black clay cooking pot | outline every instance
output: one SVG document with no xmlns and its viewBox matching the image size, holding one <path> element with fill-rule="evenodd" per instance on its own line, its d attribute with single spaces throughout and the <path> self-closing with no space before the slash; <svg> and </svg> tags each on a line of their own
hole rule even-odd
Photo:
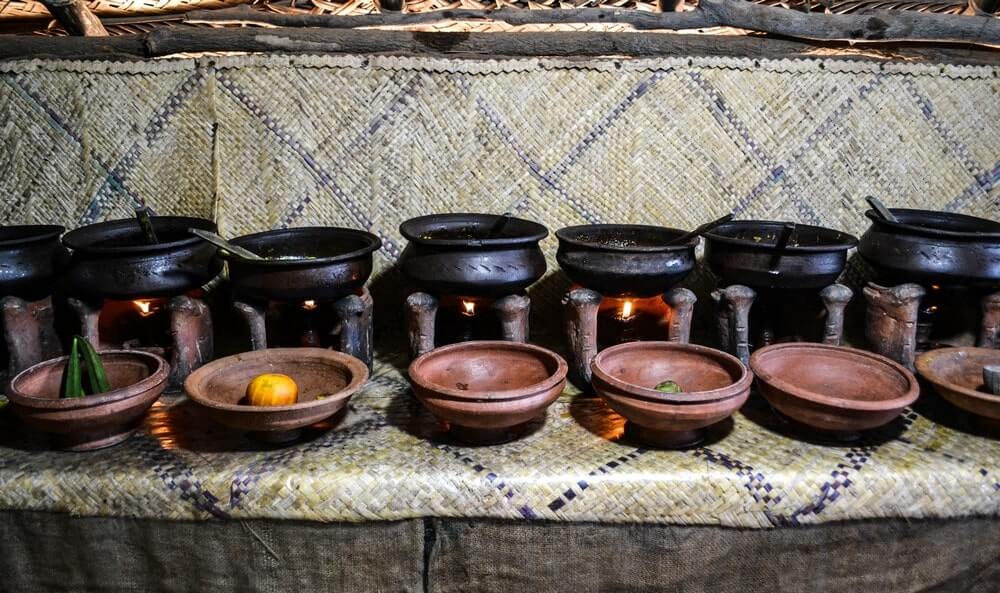
<svg viewBox="0 0 1000 593">
<path fill-rule="evenodd" d="M 0 227 L 0 296 L 14 296 L 30 300 L 40 299 L 51 294 L 53 289 L 53 282 L 60 264 L 63 263 L 65 252 L 58 238 L 65 229 L 61 226 L 53 225 L 19 225 Z"/>
<path fill-rule="evenodd" d="M 373 253 L 381 247 L 382 242 L 376 235 L 360 230 L 335 227 L 299 227 L 261 232 L 236 238 L 230 241 L 267 259 L 260 261 L 242 259 L 220 251 L 220 255 L 228 260 L 230 276 L 234 291 L 238 295 L 250 298 L 281 301 L 334 300 L 351 294 L 364 285 L 373 271 Z"/>
<path fill-rule="evenodd" d="M 566 227 L 555 232 L 559 243 L 557 259 L 560 266 L 573 282 L 608 296 L 630 296 L 646 297 L 664 293 L 689 274 L 695 264 L 695 249 L 699 241 L 697 237 L 678 245 L 665 245 L 669 241 L 681 236 L 686 231 L 655 226 L 641 225 L 598 224 Z"/>
<path fill-rule="evenodd" d="M 499 219 L 499 215 L 459 213 L 430 215 L 410 219 L 401 224 L 400 232 L 409 242 L 397 263 L 407 280 L 421 290 L 436 294 L 451 294 L 467 296 L 501 296 L 521 292 L 541 277 L 546 269 L 545 259 L 538 244 L 549 233 L 545 227 L 535 222 L 512 217 L 494 237 L 489 235 Z"/>
<path fill-rule="evenodd" d="M 67 274 L 67 288 L 71 295 L 127 300 L 138 298 L 173 296 L 183 294 L 208 282 L 220 272 L 222 265 L 215 257 L 216 247 L 187 232 L 188 227 L 216 232 L 216 225 L 209 220 L 187 217 L 155 216 L 150 218 L 159 243 L 148 245 L 136 219 L 116 220 L 89 225 L 71 231 L 63 236 L 63 244 L 72 251 Z"/>
<path fill-rule="evenodd" d="M 872 210 L 865 212 L 872 224 L 862 236 L 858 249 L 861 256 L 876 269 L 883 282 L 894 284 L 903 282 L 930 283 L 945 285 L 965 285 L 969 284 L 990 286 L 1000 284 L 1000 222 L 955 213 L 895 208 L 890 210 L 900 222 L 893 223 L 883 219 Z"/>
<path fill-rule="evenodd" d="M 775 221 L 746 220 L 729 222 L 706 233 L 705 261 L 713 273 L 720 278 L 723 285 L 738 284 L 760 289 L 821 289 L 835 282 L 846 265 L 848 251 L 859 243 L 854 236 L 834 229 L 808 225 L 796 224 L 784 248 L 778 248 L 779 238 L 787 223 Z"/>
</svg>

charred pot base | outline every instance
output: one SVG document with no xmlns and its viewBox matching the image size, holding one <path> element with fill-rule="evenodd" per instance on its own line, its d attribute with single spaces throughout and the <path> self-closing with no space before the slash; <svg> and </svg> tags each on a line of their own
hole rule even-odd
<svg viewBox="0 0 1000 593">
<path fill-rule="evenodd" d="M 202 299 L 187 294 L 170 298 L 166 305 L 169 316 L 169 343 L 166 348 L 162 346 L 142 345 L 133 349 L 150 351 L 159 354 L 169 351 L 170 361 L 170 373 L 168 381 L 168 389 L 180 389 L 189 374 L 213 358 L 214 350 L 213 324 L 210 309 Z M 78 318 L 82 336 L 97 347 L 102 349 L 130 347 L 130 344 L 114 344 L 101 339 L 100 318 L 104 303 L 69 297 L 68 303 Z"/>
<path fill-rule="evenodd" d="M 442 312 L 441 304 L 444 298 L 418 291 L 410 293 L 405 302 L 405 312 L 407 332 L 411 358 L 415 359 L 439 346 L 444 344 L 439 316 Z M 496 316 L 499 326 L 499 338 L 505 341 L 526 343 L 529 333 L 530 298 L 524 294 L 512 294 L 493 299 L 490 303 L 490 313 Z M 464 336 L 459 332 L 452 336 L 452 341 L 466 341 L 479 337 L 471 335 Z M 485 312 L 468 311 L 470 313 L 483 316 Z"/>
<path fill-rule="evenodd" d="M 355 294 L 350 294 L 328 304 L 335 318 L 331 329 L 327 330 L 327 334 L 334 339 L 338 351 L 355 357 L 364 362 L 371 370 L 373 362 L 373 300 L 367 288 L 363 287 Z M 269 314 L 274 315 L 277 308 L 275 302 L 234 301 L 233 306 L 248 326 L 251 350 L 263 350 L 269 346 L 267 324 Z M 298 346 L 321 347 L 324 341 L 321 328 L 308 322 L 310 311 L 303 311 L 307 323 L 303 323 Z M 311 300 L 311 308 L 321 306 Z"/>
<path fill-rule="evenodd" d="M 929 324 L 921 321 L 921 308 L 928 295 L 928 290 L 917 284 L 909 283 L 888 287 L 870 283 L 863 290 L 867 303 L 866 326 L 866 337 L 873 352 L 886 356 L 912 370 L 916 356 L 922 345 L 927 343 L 930 330 Z M 1000 348 L 1000 292 L 985 295 L 981 300 L 981 319 L 977 333 L 976 345 L 985 348 Z"/>
<path fill-rule="evenodd" d="M 741 285 L 731 285 L 714 291 L 711 295 L 716 306 L 716 316 L 718 333 L 721 349 L 736 356 L 745 364 L 749 362 L 751 351 L 751 311 L 759 294 L 752 288 Z M 819 291 L 819 297 L 822 303 L 824 321 L 820 341 L 825 344 L 840 345 L 843 338 L 845 309 L 853 295 L 853 291 L 845 285 L 834 283 Z M 757 328 L 759 336 L 757 347 L 763 347 L 775 342 L 778 336 L 773 326 L 773 318 L 780 313 L 780 303 L 767 303 L 762 305 L 771 316 L 764 315 L 763 327 Z"/>
<path fill-rule="evenodd" d="M 599 313 L 604 297 L 597 291 L 586 288 L 577 288 L 570 291 L 563 300 L 565 315 L 565 324 L 570 353 L 570 379 L 582 388 L 591 385 L 591 363 L 599 352 L 598 327 Z M 672 342 L 688 343 L 696 297 L 693 292 L 685 288 L 674 288 L 661 295 L 662 300 L 670 310 L 665 339 Z"/>
</svg>

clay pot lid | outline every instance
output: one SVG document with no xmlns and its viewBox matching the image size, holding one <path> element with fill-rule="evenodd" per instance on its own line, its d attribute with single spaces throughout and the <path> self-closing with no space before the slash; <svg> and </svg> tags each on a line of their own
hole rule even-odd
<svg viewBox="0 0 1000 593">
<path fill-rule="evenodd" d="M 516 342 L 483 340 L 457 343 L 437 348 L 420 356 L 411 363 L 408 370 L 409 377 L 417 384 L 432 391 L 439 397 L 467 401 L 498 401 L 519 399 L 532 396 L 555 387 L 566 378 L 568 367 L 566 361 L 556 353 L 536 345 Z M 527 357 L 543 365 L 548 376 L 544 380 L 512 389 L 477 391 L 465 390 L 444 385 L 437 381 L 430 366 L 453 360 L 467 360 L 477 354 L 500 360 L 513 357 Z"/>
<path fill-rule="evenodd" d="M 919 395 L 919 385 L 914 375 L 903 366 L 888 358 L 874 353 L 858 349 L 817 343 L 792 342 L 771 345 L 757 351 L 750 357 L 750 367 L 759 380 L 788 395 L 832 407 L 861 411 L 888 411 L 912 404 Z M 815 358 L 838 366 L 837 372 L 843 377 L 857 378 L 875 372 L 894 377 L 904 388 L 886 398 L 883 393 L 865 392 L 877 398 L 869 400 L 855 399 L 825 394 L 801 385 L 795 380 L 789 380 L 789 376 L 798 377 L 800 373 L 814 372 L 815 367 L 806 366 L 795 373 L 776 373 L 771 365 L 774 361 L 795 356 Z"/>
<path fill-rule="evenodd" d="M 598 379 L 634 397 L 658 402 L 674 404 L 702 404 L 736 397 L 748 389 L 753 379 L 753 373 L 736 357 L 716 349 L 700 345 L 661 341 L 638 341 L 625 343 L 610 347 L 600 352 L 591 363 L 592 374 Z M 680 354 L 693 355 L 703 360 L 705 364 L 728 371 L 739 369 L 738 377 L 728 385 L 716 389 L 700 391 L 687 391 L 679 393 L 664 393 L 652 388 L 639 385 L 618 378 L 610 369 L 612 359 L 622 356 L 644 357 L 648 359 L 659 357 L 668 357 Z"/>
<path fill-rule="evenodd" d="M 951 347 L 932 350 L 922 354 L 916 359 L 915 364 L 918 373 L 929 382 L 938 387 L 949 390 L 970 398 L 979 399 L 995 405 L 1000 405 L 1000 395 L 994 395 L 978 389 L 983 387 L 982 366 L 1000 364 L 1000 350 L 988 348 L 968 347 Z"/>
<path fill-rule="evenodd" d="M 108 372 L 109 378 L 114 384 L 114 371 L 109 367 L 122 362 L 138 361 L 151 369 L 149 375 L 143 379 L 124 387 L 115 388 L 105 393 L 77 398 L 49 397 L 34 395 L 25 391 L 27 382 L 36 378 L 39 374 L 53 372 L 53 367 L 60 367 L 64 366 L 69 357 L 64 356 L 39 363 L 19 373 L 11 382 L 7 396 L 16 404 L 27 408 L 61 410 L 72 410 L 99 406 L 128 399 L 144 393 L 167 380 L 169 373 L 169 365 L 166 360 L 156 354 L 137 350 L 100 350 L 99 354 Z M 59 373 L 61 377 L 62 372 L 61 367 Z"/>
<path fill-rule="evenodd" d="M 297 347 L 293 348 L 272 348 L 241 353 L 215 360 L 197 369 L 185 380 L 184 391 L 193 400 L 199 404 L 213 409 L 244 414 L 271 414 L 276 412 L 299 411 L 328 406 L 351 396 L 365 384 L 369 377 L 369 370 L 363 362 L 353 356 L 324 348 Z M 233 370 L 241 366 L 259 366 L 257 374 L 271 372 L 293 375 L 288 367 L 299 366 L 309 360 L 347 371 L 351 379 L 344 387 L 322 398 L 283 406 L 257 406 L 235 403 L 231 404 L 214 398 L 219 393 L 209 393 L 206 386 L 221 373 Z"/>
</svg>

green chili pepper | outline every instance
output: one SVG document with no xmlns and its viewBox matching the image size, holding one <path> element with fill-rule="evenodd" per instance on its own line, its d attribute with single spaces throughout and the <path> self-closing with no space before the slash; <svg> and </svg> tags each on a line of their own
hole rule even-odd
<svg viewBox="0 0 1000 593">
<path fill-rule="evenodd" d="M 105 369 L 102 363 L 99 355 L 90 343 L 85 338 L 79 337 L 84 361 L 86 366 L 91 394 L 93 395 L 107 392 L 111 390 L 106 374 Z"/>
<path fill-rule="evenodd" d="M 65 380 L 63 390 L 63 398 L 80 398 L 84 396 L 82 384 L 82 379 L 79 355 L 79 339 L 75 336 L 72 342 L 71 349 L 65 372 Z"/>
</svg>

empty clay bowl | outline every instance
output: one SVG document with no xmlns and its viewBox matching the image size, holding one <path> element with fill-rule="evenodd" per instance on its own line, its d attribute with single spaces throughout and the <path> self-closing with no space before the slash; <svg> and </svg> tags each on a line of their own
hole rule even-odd
<svg viewBox="0 0 1000 593">
<path fill-rule="evenodd" d="M 216 360 L 197 369 L 185 380 L 184 389 L 188 396 L 197 403 L 217 422 L 233 429 L 250 432 L 253 437 L 266 442 L 277 443 L 289 442 L 300 437 L 302 428 L 329 418 L 343 409 L 352 395 L 360 389 L 368 379 L 369 372 L 365 364 L 353 356 L 322 348 L 273 348 L 237 354 Z M 264 373 L 280 373 L 290 376 L 298 386 L 298 399 L 295 404 L 280 406 L 251 406 L 245 402 L 246 388 L 253 378 Z"/>
<path fill-rule="evenodd" d="M 919 395 L 919 386 L 913 374 L 897 363 L 883 356 L 857 349 L 814 343 L 795 342 L 777 344 L 760 349 L 751 356 L 750 365 L 757 378 L 759 390 L 775 410 L 792 420 L 807 426 L 819 437 L 848 440 L 859 436 L 859 432 L 885 425 L 898 416 L 905 407 L 913 403 Z"/>
<path fill-rule="evenodd" d="M 637 439 L 654 446 L 665 448 L 682 448 L 698 443 L 704 438 L 705 428 L 725 419 L 742 406 L 749 396 L 752 379 L 749 369 L 737 358 L 721 351 L 699 345 L 657 341 L 623 343 L 603 350 L 592 361 L 592 382 L 595 390 L 612 409 L 627 419 L 626 431 Z M 674 381 L 683 391 L 679 393 L 664 393 L 654 388 L 664 381 Z"/>
<path fill-rule="evenodd" d="M 932 350 L 924 353 L 916 359 L 916 369 L 921 376 L 933 385 L 936 391 L 944 398 L 959 408 L 983 418 L 992 424 L 1000 424 L 1000 395 L 991 395 L 984 386 L 983 367 L 987 365 L 1000 365 L 1000 350 L 970 347 L 957 347 Z"/>
<path fill-rule="evenodd" d="M 564 390 L 568 366 L 556 353 L 534 345 L 502 341 L 472 341 L 437 348 L 417 358 L 409 366 L 409 374 L 416 396 L 436 417 L 449 423 L 451 434 L 457 439 L 477 444 L 491 444 L 508 441 L 517 436 L 519 427 L 544 414 L 546 409 Z"/>
<path fill-rule="evenodd" d="M 107 350 L 99 353 L 112 389 L 106 393 L 70 399 L 60 398 L 67 356 L 39 363 L 18 374 L 11 383 L 7 394 L 15 412 L 26 425 L 43 432 L 52 434 L 60 448 L 76 451 L 94 450 L 114 445 L 126 439 L 139 424 L 144 414 L 165 389 L 169 372 L 169 364 L 161 357 L 151 353 L 129 350 Z"/>
</svg>

